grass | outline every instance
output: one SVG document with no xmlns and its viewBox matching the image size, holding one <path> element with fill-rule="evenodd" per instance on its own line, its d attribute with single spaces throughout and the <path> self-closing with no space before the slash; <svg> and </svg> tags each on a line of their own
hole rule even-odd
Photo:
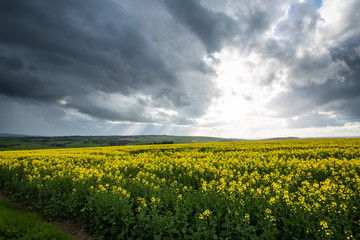
<svg viewBox="0 0 360 240">
<path fill-rule="evenodd" d="M 22 211 L 11 202 L 0 198 L 0 240 L 10 240 L 14 239 L 19 240 L 51 239 L 68 240 L 75 240 L 76 238 L 71 237 L 67 235 L 56 227 L 49 224 L 43 221 L 40 216 L 34 213 L 26 212 Z"/>
</svg>

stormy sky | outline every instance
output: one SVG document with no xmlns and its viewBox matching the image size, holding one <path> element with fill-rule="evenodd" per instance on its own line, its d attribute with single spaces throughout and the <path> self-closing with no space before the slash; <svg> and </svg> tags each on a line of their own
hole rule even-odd
<svg viewBox="0 0 360 240">
<path fill-rule="evenodd" d="M 334 0 L 276 0 L 272 1 L 224 0 L 113 0 L 106 1 L 83 0 L 5 0 L 0 2 L 0 133 L 11 133 L 41 135 L 116 135 L 151 134 L 184 135 L 199 135 L 242 138 L 256 138 L 284 136 L 313 137 L 346 136 L 360 136 L 360 11 L 360 0 L 349 0 L 345 2 Z"/>
</svg>

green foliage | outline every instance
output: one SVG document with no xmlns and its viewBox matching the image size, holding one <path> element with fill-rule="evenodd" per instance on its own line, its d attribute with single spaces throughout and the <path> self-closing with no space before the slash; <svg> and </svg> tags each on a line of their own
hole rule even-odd
<svg viewBox="0 0 360 240">
<path fill-rule="evenodd" d="M 9 202 L 0 199 L 0 240 L 40 240 L 47 239 L 70 240 L 75 240 L 75 238 L 66 235 L 66 234 L 55 227 L 42 221 L 40 217 L 33 213 L 25 213 L 17 209 L 14 205 Z"/>
</svg>

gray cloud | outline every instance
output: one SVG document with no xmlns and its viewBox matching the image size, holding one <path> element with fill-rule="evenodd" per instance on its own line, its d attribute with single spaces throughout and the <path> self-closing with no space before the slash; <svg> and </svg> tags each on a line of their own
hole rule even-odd
<svg viewBox="0 0 360 240">
<path fill-rule="evenodd" d="M 65 129 L 65 122 L 69 121 L 68 129 L 79 129 L 79 123 L 93 127 L 99 125 L 101 130 L 109 122 L 120 122 L 148 124 L 147 129 L 153 129 L 153 123 L 162 124 L 195 125 L 197 120 L 206 114 L 210 106 L 223 93 L 217 87 L 217 67 L 222 64 L 217 55 L 225 48 L 245 59 L 249 58 L 247 68 L 239 71 L 239 83 L 250 83 L 268 94 L 268 108 L 275 118 L 286 119 L 288 127 L 297 128 L 308 127 L 337 126 L 360 121 L 360 52 L 359 1 L 351 1 L 332 17 L 331 10 L 337 9 L 339 2 L 327 0 L 319 10 L 311 0 L 301 2 L 282 0 L 267 1 L 227 0 L 222 1 L 212 0 L 152 0 L 101 1 L 59 0 L 52 1 L 40 0 L 28 1 L 24 0 L 16 1 L 6 0 L 0 2 L 0 103 L 12 115 L 0 121 L 0 131 L 16 124 L 26 126 L 14 118 L 31 114 L 26 108 L 33 109 L 34 114 L 31 122 L 38 128 L 37 122 L 53 121 Z M 248 98 L 250 104 L 257 102 L 262 93 L 246 92 L 239 88 L 233 92 Z M 62 121 L 44 116 L 51 113 Z M 126 126 L 117 128 L 125 131 Z"/>
<path fill-rule="evenodd" d="M 293 44 L 303 40 L 304 37 L 307 37 L 310 32 L 314 31 L 318 21 L 320 19 L 320 15 L 313 5 L 304 1 L 303 3 L 299 3 L 292 5 L 287 18 L 280 22 L 277 26 L 276 31 L 276 35 L 289 39 L 293 42 Z"/>
<path fill-rule="evenodd" d="M 201 44 L 183 46 L 183 41 L 192 41 L 192 37 L 188 30 L 172 26 L 175 22 L 164 7 L 158 2 L 137 1 L 133 2 L 63 1 L 47 1 L 37 0 L 32 2 L 24 1 L 1 1 L 0 6 L 0 60 L 1 94 L 13 97 L 39 101 L 55 104 L 64 99 L 66 103 L 58 106 L 76 109 L 91 116 L 107 120 L 120 121 L 150 122 L 155 119 L 141 111 L 141 104 L 131 103 L 133 110 L 125 109 L 121 106 L 129 103 L 111 103 L 120 106 L 110 110 L 105 106 L 101 106 L 91 97 L 94 92 L 107 95 L 122 95 L 131 98 L 141 94 L 151 100 L 147 102 L 149 108 L 159 107 L 182 113 L 180 122 L 184 122 L 183 118 L 191 118 L 203 115 L 216 94 L 212 79 L 215 72 L 203 62 L 202 57 L 206 55 Z M 144 12 L 137 10 L 141 7 L 149 7 L 152 11 Z M 203 98 L 199 98 L 194 93 L 194 88 Z M 85 105 L 81 99 L 88 101 Z M 147 25 L 150 21 L 154 25 Z M 197 79 L 188 79 L 189 76 Z"/>
<path fill-rule="evenodd" d="M 314 127 L 343 125 L 347 122 L 360 122 L 360 113 L 357 106 L 360 102 L 360 53 L 357 49 L 360 45 L 360 28 L 353 23 L 360 20 L 358 14 L 354 12 L 358 3 L 354 3 L 340 14 L 346 18 L 338 17 L 338 22 L 332 22 L 332 16 L 326 15 L 324 20 L 318 11 L 307 3 L 294 4 L 290 11 L 287 19 L 282 20 L 277 27 L 276 32 L 280 39 L 268 39 L 265 46 L 264 56 L 274 58 L 281 63 L 287 74 L 286 85 L 288 91 L 282 93 L 272 100 L 268 106 L 276 112 L 276 116 L 288 119 L 288 125 L 292 127 Z M 327 8 L 336 7 L 336 2 L 328 2 Z M 325 111 L 327 114 L 320 113 Z"/>
<path fill-rule="evenodd" d="M 18 58 L 14 57 L 0 56 L 0 66 L 5 69 L 3 70 L 14 71 L 19 71 L 23 69 L 24 67 L 24 65 Z"/>
<path fill-rule="evenodd" d="M 337 74 L 335 78 L 326 79 L 326 82 L 320 84 L 314 83 L 304 86 L 292 85 L 291 90 L 278 96 L 271 104 L 272 106 L 276 106 L 279 116 L 290 117 L 304 114 L 306 116 L 315 109 L 322 111 L 332 112 L 344 121 L 341 122 L 343 123 L 355 121 L 360 121 L 360 112 L 359 108 L 360 100 L 360 56 L 352 53 L 354 53 L 351 48 L 346 48 L 344 46 L 340 49 L 332 49 L 331 54 L 332 58 L 336 61 L 343 61 L 346 63 L 347 69 L 336 73 Z M 313 116 L 314 122 L 319 122 L 318 116 Z M 322 69 L 320 67 L 315 69 Z"/>
<path fill-rule="evenodd" d="M 192 0 L 178 0 L 172 1 L 164 0 L 165 5 L 166 5 L 173 17 L 190 29 L 202 42 L 205 46 L 209 54 L 220 51 L 223 45 L 229 42 L 232 38 L 236 36 L 238 31 L 238 24 L 235 20 L 224 13 L 220 12 L 216 12 L 206 8 L 201 5 L 198 1 Z"/>
<path fill-rule="evenodd" d="M 316 127 L 337 126 L 341 126 L 345 124 L 344 120 L 343 122 L 339 121 L 336 117 L 329 115 L 331 114 L 325 114 L 316 112 L 312 112 L 301 116 L 301 117 L 293 119 L 288 120 L 288 127 L 293 128 L 299 128 Z"/>
<path fill-rule="evenodd" d="M 24 65 L 18 58 L 3 56 L 0 55 L 0 93 L 10 96 L 14 97 L 35 99 L 36 100 L 42 100 L 52 102 L 60 99 L 63 94 L 58 90 L 56 85 L 50 82 L 43 81 L 33 74 L 28 70 L 24 69 Z"/>
</svg>

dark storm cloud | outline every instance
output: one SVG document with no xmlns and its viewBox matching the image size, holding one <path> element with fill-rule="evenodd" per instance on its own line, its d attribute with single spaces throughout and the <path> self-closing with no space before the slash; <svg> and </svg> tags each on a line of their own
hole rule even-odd
<svg viewBox="0 0 360 240">
<path fill-rule="evenodd" d="M 63 94 L 59 91 L 57 89 L 56 85 L 48 82 L 43 81 L 29 72 L 29 70 L 24 69 L 24 65 L 18 58 L 3 56 L 0 55 L 0 93 L 10 96 L 24 98 L 29 98 L 38 100 L 53 101 L 60 99 Z"/>
<path fill-rule="evenodd" d="M 347 41 L 339 47 L 333 47 L 330 52 L 331 52 L 331 56 L 334 61 L 344 61 L 351 71 L 352 75 L 360 72 L 360 39 L 359 41 L 360 35 L 360 33 L 356 40 L 354 39 L 350 39 L 350 41 Z M 356 50 L 356 48 L 359 48 L 359 50 Z"/>
<path fill-rule="evenodd" d="M 234 19 L 223 13 L 219 12 L 215 12 L 202 6 L 198 1 L 194 0 L 164 0 L 165 5 L 168 7 L 169 11 L 176 19 L 182 23 L 192 31 L 202 41 L 206 48 L 209 54 L 215 52 L 220 51 L 223 45 L 236 36 L 239 30 L 238 27 L 238 23 Z"/>
<path fill-rule="evenodd" d="M 13 57 L 9 57 L 0 55 L 0 66 L 5 70 L 14 71 L 18 71 L 23 69 L 24 68 L 24 64 L 17 58 Z"/>
<path fill-rule="evenodd" d="M 215 72 L 203 62 L 202 57 L 206 55 L 200 42 L 183 47 L 183 41 L 194 41 L 186 29 L 174 27 L 174 21 L 160 2 L 138 1 L 75 1 L 71 0 L 57 1 L 23 1 L 1 1 L 0 6 L 0 94 L 12 97 L 46 102 L 60 106 L 75 109 L 86 114 L 107 120 L 150 122 L 155 120 L 142 110 L 142 104 L 133 104 L 134 111 L 125 110 L 121 106 L 129 103 L 110 102 L 120 107 L 110 110 L 105 106 L 100 106 L 97 98 L 92 96 L 99 92 L 108 95 L 121 95 L 129 97 L 142 95 L 150 99 L 147 108 L 159 107 L 181 112 L 184 117 L 197 117 L 204 114 L 216 92 L 211 79 Z M 225 15 L 215 14 L 212 23 L 218 24 L 217 20 L 229 21 Z M 221 25 L 216 31 L 207 36 L 216 38 L 221 33 Z M 220 46 L 215 38 L 211 45 L 219 50 Z M 203 98 L 199 98 L 193 93 L 196 86 L 196 93 L 201 94 Z M 198 7 L 200 13 L 207 13 L 206 9 Z M 152 11 L 145 12 L 138 10 L 144 8 Z M 81 100 L 86 98 L 88 101 L 85 105 Z M 192 76 L 196 79 L 187 79 Z M 63 105 L 58 103 L 63 100 Z"/>
</svg>

